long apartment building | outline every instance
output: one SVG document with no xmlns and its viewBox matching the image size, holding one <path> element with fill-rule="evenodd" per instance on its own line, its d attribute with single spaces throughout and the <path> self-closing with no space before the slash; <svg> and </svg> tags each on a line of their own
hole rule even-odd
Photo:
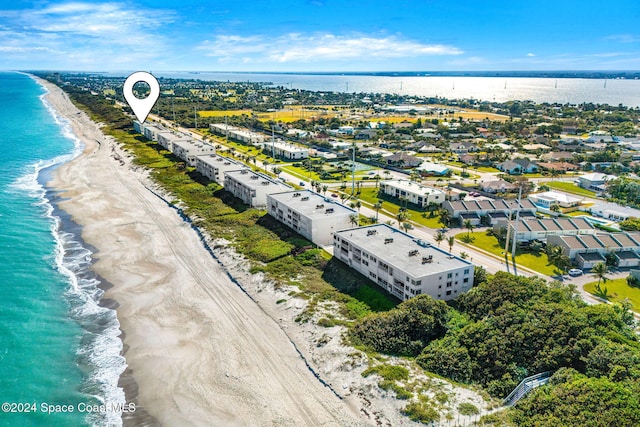
<svg viewBox="0 0 640 427">
<path fill-rule="evenodd" d="M 510 214 L 514 214 L 518 209 L 520 212 L 520 218 L 535 217 L 536 207 L 529 199 L 522 199 L 519 205 L 517 200 L 491 199 L 486 200 L 445 201 L 442 207 L 450 213 L 452 218 L 462 221 L 466 220 L 470 220 L 472 224 L 476 225 L 480 224 L 481 217 L 486 216 L 489 220 L 489 224 L 493 225 L 501 220 L 508 219 Z"/>
<path fill-rule="evenodd" d="M 270 215 L 319 246 L 325 246 L 333 243 L 333 234 L 337 231 L 352 227 L 352 215 L 358 215 L 357 211 L 309 190 L 267 194 L 267 210 Z"/>
<path fill-rule="evenodd" d="M 440 205 L 445 201 L 445 193 L 439 189 L 428 187 L 412 181 L 400 179 L 402 180 L 396 180 L 382 181 L 380 184 L 380 188 L 384 194 L 400 199 L 403 198 L 413 204 L 421 207 L 425 207 L 432 203 Z"/>
<path fill-rule="evenodd" d="M 250 145 L 263 143 L 266 140 L 265 135 L 241 128 L 225 124 L 215 123 L 217 124 L 210 124 L 209 127 L 210 131 L 218 135 L 227 137 L 234 140 Z"/>
<path fill-rule="evenodd" d="M 309 157 L 308 149 L 297 145 L 285 142 L 281 140 L 275 141 L 266 141 L 262 146 L 263 151 L 273 155 L 276 158 L 287 160 L 302 160 Z"/>
<path fill-rule="evenodd" d="M 214 146 L 206 142 L 190 139 L 192 140 L 181 140 L 173 141 L 172 153 L 179 158 L 187 162 L 188 166 L 196 166 L 196 160 L 198 156 L 215 153 L 215 149 Z"/>
<path fill-rule="evenodd" d="M 270 194 L 289 191 L 293 188 L 264 174 L 254 172 L 248 169 L 226 171 L 224 174 L 224 188 L 236 197 L 240 198 L 243 202 L 251 207 L 265 207 L 267 204 L 267 195 Z"/>
<path fill-rule="evenodd" d="M 221 185 L 224 185 L 224 173 L 229 171 L 236 170 L 247 169 L 246 165 L 236 160 L 215 154 L 208 154 L 204 155 L 196 156 L 196 171 L 211 180 Z"/>
<path fill-rule="evenodd" d="M 513 233 L 517 231 L 517 241 L 522 242 L 528 242 L 534 240 L 546 242 L 549 236 L 560 235 L 572 235 L 595 234 L 597 230 L 590 222 L 583 218 L 577 217 L 572 218 L 567 217 L 565 218 L 522 218 L 517 224 L 513 221 L 501 220 L 494 227 L 499 228 L 504 227 L 509 229 L 509 235 L 513 237 Z"/>
<path fill-rule="evenodd" d="M 581 268 L 590 269 L 597 263 L 606 261 L 605 256 L 609 253 L 615 254 L 619 267 L 636 267 L 640 266 L 640 232 L 622 232 L 620 233 L 600 233 L 591 235 L 557 236 L 549 236 L 547 240 L 548 245 L 560 246 L 565 254 L 577 265 Z"/>
<path fill-rule="evenodd" d="M 385 224 L 375 225 L 339 231 L 334 234 L 334 256 L 379 285 L 401 300 L 405 300 L 421 294 L 427 294 L 437 299 L 450 300 L 471 289 L 473 285 L 474 273 L 473 264 L 399 230 Z"/>
<path fill-rule="evenodd" d="M 183 133 L 167 130 L 156 133 L 156 139 L 159 145 L 168 150 L 174 153 L 174 143 L 180 141 L 188 141 L 193 140 L 193 138 Z"/>
</svg>

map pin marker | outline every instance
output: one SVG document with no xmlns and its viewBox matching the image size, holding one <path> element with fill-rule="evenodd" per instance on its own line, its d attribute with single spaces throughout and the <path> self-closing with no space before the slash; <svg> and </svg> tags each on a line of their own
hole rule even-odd
<svg viewBox="0 0 640 427">
<path fill-rule="evenodd" d="M 155 77 L 149 73 L 145 72 L 135 72 L 126 79 L 123 88 L 123 92 L 124 96 L 139 122 L 143 124 L 159 97 L 160 91 L 159 83 Z M 139 82 L 144 82 L 148 84 L 150 88 L 150 92 L 147 98 L 141 99 L 135 96 L 133 92 L 133 86 Z"/>
</svg>

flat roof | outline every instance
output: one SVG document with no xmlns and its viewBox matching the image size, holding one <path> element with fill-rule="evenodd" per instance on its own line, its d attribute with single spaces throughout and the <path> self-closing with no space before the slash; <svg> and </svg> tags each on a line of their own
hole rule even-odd
<svg viewBox="0 0 640 427">
<path fill-rule="evenodd" d="M 279 188 L 285 191 L 287 190 L 291 190 L 291 187 L 268 176 L 263 174 L 254 172 L 247 169 L 244 169 L 225 172 L 225 177 L 230 177 L 251 189 L 269 186 Z"/>
<path fill-rule="evenodd" d="M 199 160 L 207 164 L 214 166 L 220 166 L 227 165 L 241 167 L 246 167 L 244 164 L 234 159 L 216 154 L 212 153 L 210 154 L 206 154 L 197 156 L 197 160 Z"/>
<path fill-rule="evenodd" d="M 310 190 L 303 190 L 301 191 L 292 191 L 270 194 L 268 197 L 282 203 L 305 216 L 312 219 L 334 215 L 348 214 L 349 215 L 357 214 L 357 211 L 353 209 L 321 195 Z M 333 211 L 326 211 L 331 208 Z"/>
<path fill-rule="evenodd" d="M 388 264 L 405 272 L 414 277 L 419 277 L 429 274 L 448 271 L 466 266 L 473 267 L 472 263 L 455 256 L 415 237 L 385 224 L 377 224 L 369 226 L 346 230 L 338 231 L 335 235 L 346 239 Z M 423 263 L 423 257 L 428 258 L 430 255 L 432 261 Z"/>
<path fill-rule="evenodd" d="M 401 189 L 416 194 L 440 194 L 444 195 L 444 192 L 435 188 L 424 186 L 418 183 L 406 180 L 390 180 L 386 181 L 382 181 L 381 184 L 389 185 L 395 188 Z"/>
<path fill-rule="evenodd" d="M 302 152 L 300 153 L 308 152 L 307 148 L 302 147 L 292 144 L 280 141 L 270 142 L 272 141 L 264 141 L 264 148 L 267 149 L 272 146 L 279 149 L 290 152 Z"/>
</svg>

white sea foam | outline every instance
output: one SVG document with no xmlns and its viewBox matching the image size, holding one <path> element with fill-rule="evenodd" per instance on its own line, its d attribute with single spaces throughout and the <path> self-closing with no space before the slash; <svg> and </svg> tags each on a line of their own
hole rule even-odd
<svg viewBox="0 0 640 427">
<path fill-rule="evenodd" d="M 48 160 L 41 160 L 29 167 L 24 174 L 12 183 L 9 190 L 25 194 L 34 200 L 33 205 L 38 206 L 42 209 L 42 215 L 50 221 L 50 230 L 55 243 L 55 249 L 50 261 L 55 269 L 66 278 L 69 284 L 65 297 L 69 304 L 70 317 L 80 325 L 84 331 L 78 351 L 78 362 L 85 371 L 81 391 L 90 396 L 91 403 L 112 405 L 125 404 L 124 390 L 118 386 L 120 376 L 126 368 L 126 360 L 121 355 L 123 344 L 120 338 L 120 327 L 115 310 L 100 306 L 100 301 L 104 293 L 100 287 L 101 281 L 91 269 L 92 252 L 84 246 L 78 235 L 61 229 L 64 220 L 57 215 L 46 190 L 39 180 L 40 174 L 43 170 L 71 160 L 82 152 L 83 145 L 73 133 L 69 121 L 59 115 L 46 100 L 44 95 L 40 98 L 62 130 L 62 135 L 74 142 L 73 152 Z M 92 426 L 122 426 L 122 413 L 107 411 L 103 413 L 96 412 L 88 414 L 87 420 Z"/>
</svg>

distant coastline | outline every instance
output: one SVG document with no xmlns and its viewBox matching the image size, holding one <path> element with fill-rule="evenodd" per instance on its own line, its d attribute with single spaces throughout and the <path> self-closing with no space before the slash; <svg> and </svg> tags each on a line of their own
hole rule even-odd
<svg viewBox="0 0 640 427">
<path fill-rule="evenodd" d="M 259 71 L 182 71 L 190 74 L 209 73 L 254 74 L 295 75 L 347 76 L 369 76 L 392 77 L 491 77 L 518 78 L 518 77 L 527 78 L 574 78 L 597 79 L 640 79 L 640 70 L 609 70 L 605 71 L 595 70 L 564 70 L 542 71 L 511 71 L 505 70 L 503 71 L 386 71 L 364 72 L 340 72 L 336 71 L 330 72 L 309 71 L 289 72 Z"/>
</svg>

